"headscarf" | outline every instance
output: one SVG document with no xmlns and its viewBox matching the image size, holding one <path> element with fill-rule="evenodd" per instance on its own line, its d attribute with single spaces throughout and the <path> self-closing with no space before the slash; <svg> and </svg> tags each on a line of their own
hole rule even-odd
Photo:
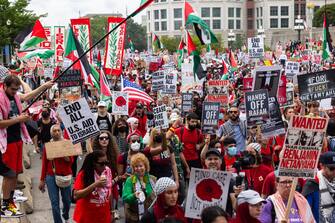
<svg viewBox="0 0 335 223">
<path fill-rule="evenodd" d="M 132 132 L 137 130 L 138 129 L 134 130 L 133 131 L 133 126 L 136 121 L 139 122 L 139 120 L 138 119 L 134 117 L 131 117 L 127 119 L 127 122 L 130 127 L 130 131 Z"/>
</svg>

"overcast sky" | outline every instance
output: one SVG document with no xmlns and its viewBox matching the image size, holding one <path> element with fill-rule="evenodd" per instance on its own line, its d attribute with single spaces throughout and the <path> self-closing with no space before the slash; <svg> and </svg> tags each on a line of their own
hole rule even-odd
<svg viewBox="0 0 335 223">
<path fill-rule="evenodd" d="M 140 4 L 140 0 L 31 0 L 28 9 L 34 11 L 38 15 L 48 13 L 47 17 L 41 19 L 42 24 L 45 26 L 66 25 L 69 24 L 71 18 L 78 18 L 79 16 L 83 16 L 87 14 L 98 13 L 122 13 L 124 17 L 127 9 L 129 14 L 135 10 Z M 144 13 L 143 12 L 134 18 L 136 22 L 141 23 L 141 17 Z"/>
</svg>

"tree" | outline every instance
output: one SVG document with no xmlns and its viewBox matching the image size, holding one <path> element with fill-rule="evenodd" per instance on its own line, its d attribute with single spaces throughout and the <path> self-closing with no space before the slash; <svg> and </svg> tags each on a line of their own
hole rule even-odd
<svg viewBox="0 0 335 223">
<path fill-rule="evenodd" d="M 181 39 L 177 37 L 174 37 L 162 36 L 160 39 L 163 44 L 165 49 L 166 49 L 171 53 L 176 52 L 179 45 Z"/>
<path fill-rule="evenodd" d="M 240 49 L 241 49 L 245 42 L 245 38 L 246 39 L 244 35 L 238 34 L 236 34 L 236 41 L 233 42 L 231 46 L 231 47 L 233 50 Z"/>
<path fill-rule="evenodd" d="M 146 27 L 134 22 L 134 20 L 133 19 L 129 19 L 127 22 L 126 42 L 125 49 L 130 48 L 128 39 L 129 37 L 132 41 L 136 50 L 141 51 L 146 50 L 147 48 L 147 38 Z"/>
<path fill-rule="evenodd" d="M 322 27 L 323 25 L 324 16 L 325 10 L 325 6 L 322 6 L 322 7 L 318 9 L 314 15 L 313 22 L 313 27 Z M 329 25 L 331 24 L 335 25 L 335 4 L 327 4 L 326 8 L 327 16 L 327 21 Z"/>
<path fill-rule="evenodd" d="M 90 19 L 91 26 L 91 30 L 92 44 L 96 43 L 101 37 L 107 33 L 107 17 L 105 16 L 95 16 Z M 98 49 L 99 47 L 100 49 L 105 47 L 106 40 L 102 40 L 98 45 Z"/>
<path fill-rule="evenodd" d="M 36 20 L 47 15 L 42 15 L 38 16 L 30 10 L 27 9 L 29 4 L 29 0 L 20 0 L 14 1 L 4 0 L 0 0 L 0 47 L 9 44 L 13 44 L 13 41 L 18 34 L 25 28 L 29 26 L 34 24 Z"/>
</svg>

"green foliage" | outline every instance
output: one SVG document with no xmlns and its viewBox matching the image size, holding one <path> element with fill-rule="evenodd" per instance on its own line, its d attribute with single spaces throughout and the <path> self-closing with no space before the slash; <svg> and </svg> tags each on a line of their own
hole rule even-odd
<svg viewBox="0 0 335 223">
<path fill-rule="evenodd" d="M 147 49 L 147 38 L 146 27 L 139 24 L 135 22 L 134 21 L 133 19 L 129 19 L 127 22 L 126 32 L 127 30 L 126 39 L 125 43 L 126 41 L 125 49 L 130 48 L 128 39 L 129 37 L 132 41 L 136 50 L 140 51 L 140 52 Z"/>
<path fill-rule="evenodd" d="M 46 16 L 47 15 L 42 15 L 38 16 L 26 8 L 29 4 L 29 0 L 18 0 L 14 1 L 4 0 L 0 0 L 0 46 L 3 46 L 7 44 L 12 44 L 15 37 L 25 28 L 30 25 L 33 25 L 38 18 Z M 10 25 L 7 24 L 7 21 L 10 21 Z"/>
<path fill-rule="evenodd" d="M 169 53 L 177 52 L 175 51 L 177 50 L 181 39 L 177 37 L 170 37 L 166 36 L 162 36 L 161 35 L 160 40 L 163 44 L 165 49 L 166 49 L 170 52 Z"/>
<path fill-rule="evenodd" d="M 246 38 L 245 36 L 240 34 L 236 34 L 236 41 L 234 41 L 231 45 L 232 50 L 241 49 L 245 42 L 246 42 Z"/>
<path fill-rule="evenodd" d="M 103 35 L 107 33 L 107 17 L 103 16 L 95 16 L 90 20 L 91 24 L 91 30 L 92 44 L 96 43 Z M 98 48 L 104 48 L 105 46 L 106 40 L 102 40 L 98 45 Z"/>
<path fill-rule="evenodd" d="M 324 15 L 325 11 L 325 7 L 323 6 L 318 9 L 314 15 L 313 22 L 313 27 L 322 27 L 323 25 Z M 328 24 L 332 24 L 335 25 L 335 4 L 327 4 L 326 8 L 327 14 L 327 20 Z"/>
</svg>

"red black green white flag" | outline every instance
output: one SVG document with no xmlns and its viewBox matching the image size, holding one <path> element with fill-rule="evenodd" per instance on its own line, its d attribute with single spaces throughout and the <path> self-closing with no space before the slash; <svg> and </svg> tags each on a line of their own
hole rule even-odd
<svg viewBox="0 0 335 223">
<path fill-rule="evenodd" d="M 164 47 L 157 35 L 153 33 L 153 44 L 152 42 L 153 51 L 156 52 L 159 50 L 164 48 Z"/>
<path fill-rule="evenodd" d="M 187 50 L 189 55 L 193 55 L 193 71 L 194 75 L 196 74 L 199 80 L 206 76 L 206 74 L 203 69 L 201 63 L 201 59 L 199 53 L 196 49 L 196 47 L 192 40 L 192 39 L 188 31 L 186 31 L 187 41 L 186 39 L 187 46 Z"/>
<path fill-rule="evenodd" d="M 323 36 L 322 53 L 322 59 L 325 60 L 329 58 L 332 50 L 331 37 L 330 35 L 328 26 L 327 21 L 326 15 L 324 15 L 323 30 Z"/>
<path fill-rule="evenodd" d="M 14 42 L 20 45 L 20 49 L 21 51 L 29 49 L 46 40 L 47 40 L 47 37 L 44 29 L 42 25 L 39 20 L 36 20 L 34 26 L 30 26 L 26 28 L 21 32 L 18 34 L 14 40 Z"/>
</svg>

